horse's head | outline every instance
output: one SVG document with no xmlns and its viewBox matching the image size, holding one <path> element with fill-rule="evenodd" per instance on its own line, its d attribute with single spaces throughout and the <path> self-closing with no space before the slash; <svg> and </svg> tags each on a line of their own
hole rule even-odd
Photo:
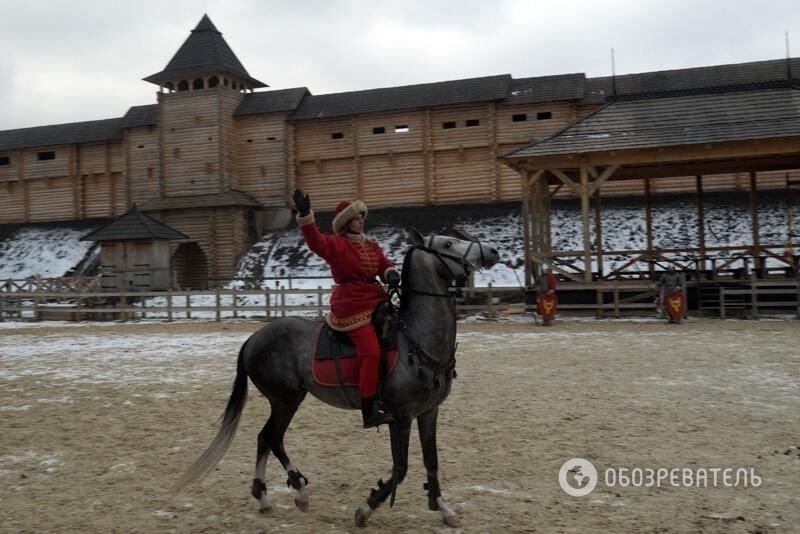
<svg viewBox="0 0 800 534">
<path fill-rule="evenodd" d="M 483 243 L 464 232 L 450 231 L 450 235 L 438 235 L 424 236 L 417 230 L 413 228 L 409 230 L 412 243 L 416 246 L 433 254 L 439 258 L 444 266 L 448 268 L 452 278 L 466 278 L 472 272 L 485 268 L 490 268 L 500 261 L 499 253 L 495 247 L 488 243 Z"/>
</svg>

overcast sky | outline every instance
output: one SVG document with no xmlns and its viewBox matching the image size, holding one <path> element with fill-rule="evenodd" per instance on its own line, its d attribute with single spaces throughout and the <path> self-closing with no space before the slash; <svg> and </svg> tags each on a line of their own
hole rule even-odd
<svg viewBox="0 0 800 534">
<path fill-rule="evenodd" d="M 783 58 L 785 54 L 784 32 L 789 30 L 793 56 L 800 56 L 800 2 L 796 0 L 611 0 L 601 1 L 537 0 L 391 0 L 69 0 L 0 0 L 0 130 L 122 116 L 130 106 L 155 103 L 155 86 L 140 79 L 163 69 L 206 11 L 251 75 L 275 88 L 306 86 L 315 94 L 412 84 L 508 73 L 517 77 L 583 72 L 590 76 L 610 75 L 610 48 L 615 47 L 617 74 Z"/>
</svg>

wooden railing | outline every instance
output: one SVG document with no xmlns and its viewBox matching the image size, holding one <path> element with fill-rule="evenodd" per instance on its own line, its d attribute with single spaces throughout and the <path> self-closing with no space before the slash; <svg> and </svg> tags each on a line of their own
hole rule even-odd
<svg viewBox="0 0 800 534">
<path fill-rule="evenodd" d="M 99 290 L 101 281 L 101 275 L 89 277 L 65 277 L 47 278 L 38 276 L 34 276 L 23 279 L 7 279 L 0 282 L 0 293 L 26 293 L 45 292 L 58 293 L 81 292 Z"/>
<path fill-rule="evenodd" d="M 767 309 L 786 308 L 796 313 L 796 317 L 800 319 L 800 280 L 790 280 L 781 282 L 773 281 L 759 281 L 753 275 L 750 282 L 750 287 L 744 288 L 732 288 L 720 287 L 720 318 L 724 320 L 731 309 L 749 310 L 749 318 L 759 319 L 759 309 Z M 746 297 L 749 302 L 739 301 L 732 303 L 730 297 Z M 781 300 L 771 299 L 767 300 L 762 297 L 776 297 L 785 297 Z"/>
<path fill-rule="evenodd" d="M 23 291 L 0 293 L 0 322 L 8 317 L 27 318 L 35 320 L 49 319 L 66 320 L 106 320 L 163 319 L 169 320 L 197 318 L 200 313 L 219 322 L 223 318 L 236 318 L 253 315 L 268 319 L 300 313 L 323 318 L 329 308 L 326 297 L 333 289 L 320 287 L 315 288 L 295 289 L 282 288 L 274 289 L 218 289 L 211 291 L 114 292 L 27 292 Z M 521 288 L 494 288 L 490 286 L 465 290 L 472 294 L 487 294 L 483 304 L 458 303 L 457 313 L 485 313 L 489 320 L 509 311 L 509 305 L 499 303 L 498 295 L 511 292 L 519 294 Z M 289 303 L 293 296 L 303 296 L 312 303 Z M 513 308 L 519 313 L 525 310 L 521 304 Z"/>
</svg>

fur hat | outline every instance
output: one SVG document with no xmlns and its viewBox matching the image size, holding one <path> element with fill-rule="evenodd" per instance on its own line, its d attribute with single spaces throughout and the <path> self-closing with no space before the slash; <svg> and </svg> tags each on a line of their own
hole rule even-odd
<svg viewBox="0 0 800 534">
<path fill-rule="evenodd" d="M 353 201 L 343 201 L 338 204 L 335 210 L 335 216 L 332 223 L 334 233 L 338 235 L 344 232 L 349 222 L 360 214 L 365 218 L 366 218 L 368 210 L 366 204 L 360 200 Z"/>
</svg>

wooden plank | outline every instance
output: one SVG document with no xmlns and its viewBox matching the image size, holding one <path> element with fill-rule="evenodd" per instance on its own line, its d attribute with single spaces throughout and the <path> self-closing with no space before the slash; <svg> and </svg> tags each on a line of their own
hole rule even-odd
<svg viewBox="0 0 800 534">
<path fill-rule="evenodd" d="M 588 178 L 588 169 L 581 166 L 580 171 L 581 189 L 580 187 L 582 213 L 583 231 L 584 270 L 584 282 L 591 282 L 592 277 L 591 260 L 590 216 L 589 195 L 590 188 Z"/>
</svg>

